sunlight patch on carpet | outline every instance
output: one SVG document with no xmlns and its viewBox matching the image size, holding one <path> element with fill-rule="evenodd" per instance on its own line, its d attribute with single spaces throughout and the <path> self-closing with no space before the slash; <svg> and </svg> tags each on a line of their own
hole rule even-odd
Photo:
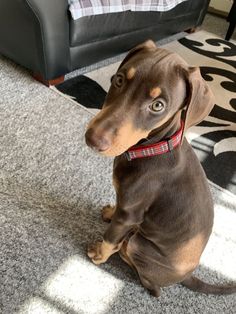
<svg viewBox="0 0 236 314">
<path fill-rule="evenodd" d="M 123 282 L 101 269 L 101 266 L 94 266 L 92 263 L 81 258 L 77 254 L 76 256 L 71 257 L 60 267 L 56 273 L 52 274 L 43 287 L 44 293 L 51 299 L 59 302 L 76 311 L 81 311 L 84 313 L 97 314 L 105 312 L 109 305 L 116 296 L 118 290 L 123 287 Z"/>
<path fill-rule="evenodd" d="M 221 275 L 231 280 L 236 280 L 235 264 L 236 258 L 236 230 L 235 226 L 236 216 L 236 209 L 232 206 L 235 206 L 235 200 L 233 194 L 232 196 L 228 195 L 225 201 L 215 202 L 215 214 L 213 232 L 201 259 L 201 265 L 205 266 Z M 222 195 L 225 193 L 221 193 Z"/>
<path fill-rule="evenodd" d="M 38 297 L 34 297 L 29 300 L 23 305 L 18 313 L 19 314 L 63 314 L 63 312 L 58 310 L 54 308 L 55 307 L 44 300 Z"/>
</svg>

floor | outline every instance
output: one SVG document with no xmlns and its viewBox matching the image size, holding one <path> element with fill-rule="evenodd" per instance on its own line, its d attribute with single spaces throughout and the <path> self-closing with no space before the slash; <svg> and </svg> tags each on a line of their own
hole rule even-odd
<svg viewBox="0 0 236 314">
<path fill-rule="evenodd" d="M 228 29 L 229 25 L 229 24 L 226 20 L 226 18 L 221 17 L 214 14 L 209 13 L 207 14 L 206 15 L 204 21 L 202 25 L 202 28 L 207 31 L 215 34 L 223 38 L 224 39 Z M 236 40 L 236 30 L 235 30 L 231 38 L 232 40 Z"/>
</svg>

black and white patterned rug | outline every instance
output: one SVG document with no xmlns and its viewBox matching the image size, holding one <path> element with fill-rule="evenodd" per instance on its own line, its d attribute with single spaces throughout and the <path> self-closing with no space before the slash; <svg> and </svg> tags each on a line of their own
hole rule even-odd
<svg viewBox="0 0 236 314">
<path fill-rule="evenodd" d="M 207 81 L 216 97 L 216 104 L 209 116 L 197 126 L 191 128 L 188 132 L 187 137 L 194 148 L 200 160 L 209 180 L 224 189 L 236 194 L 236 88 L 236 46 L 235 42 L 229 42 L 221 39 L 213 34 L 204 31 L 200 31 L 186 37 L 163 46 L 168 49 L 176 52 L 180 55 L 191 65 L 200 66 L 201 71 L 203 78 Z M 86 74 L 87 75 L 80 75 L 65 82 L 55 87 L 61 92 L 69 96 L 88 109 L 95 112 L 101 108 L 107 91 L 109 88 L 111 76 L 116 72 L 120 62 L 117 62 Z"/>
</svg>

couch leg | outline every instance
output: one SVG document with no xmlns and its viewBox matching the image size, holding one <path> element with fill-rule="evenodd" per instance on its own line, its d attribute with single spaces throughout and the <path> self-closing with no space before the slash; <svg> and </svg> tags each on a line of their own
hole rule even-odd
<svg viewBox="0 0 236 314">
<path fill-rule="evenodd" d="M 201 29 L 198 27 L 192 27 L 194 28 L 187 29 L 186 32 L 190 34 L 197 32 L 197 31 Z"/>
<path fill-rule="evenodd" d="M 229 27 L 227 31 L 227 33 L 225 37 L 226 38 L 224 39 L 229 41 L 234 31 L 236 24 L 235 20 L 234 22 L 233 20 L 231 23 L 230 21 Z"/>
<path fill-rule="evenodd" d="M 50 80 L 45 80 L 40 74 L 34 73 L 33 72 L 33 77 L 38 81 L 42 83 L 48 87 L 59 84 L 63 82 L 64 82 L 64 77 L 65 77 L 64 75 L 54 79 Z"/>
</svg>

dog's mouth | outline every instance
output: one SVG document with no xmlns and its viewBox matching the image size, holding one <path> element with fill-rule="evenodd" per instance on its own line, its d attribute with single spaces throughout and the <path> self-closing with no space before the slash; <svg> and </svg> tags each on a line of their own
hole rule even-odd
<svg viewBox="0 0 236 314">
<path fill-rule="evenodd" d="M 119 128 L 114 131 L 108 130 L 104 130 L 95 125 L 90 124 L 85 134 L 86 144 L 94 150 L 104 156 L 113 157 L 120 155 L 126 151 L 132 146 L 139 142 L 142 139 L 147 137 L 149 132 L 141 129 L 136 129 L 131 122 L 125 122 Z"/>
</svg>

